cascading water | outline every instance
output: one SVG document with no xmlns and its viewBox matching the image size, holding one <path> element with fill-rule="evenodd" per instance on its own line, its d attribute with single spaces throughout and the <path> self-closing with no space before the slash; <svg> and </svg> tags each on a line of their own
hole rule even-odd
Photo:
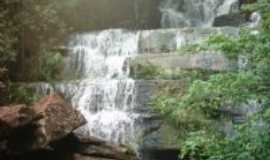
<svg viewBox="0 0 270 160">
<path fill-rule="evenodd" d="M 161 25 L 163 28 L 174 27 L 186 27 L 193 26 L 208 27 L 212 26 L 215 17 L 222 15 L 227 14 L 231 12 L 236 8 L 238 7 L 238 0 L 163 0 L 161 4 L 160 5 L 160 9 L 162 16 L 161 21 Z"/>
<path fill-rule="evenodd" d="M 89 123 L 76 131 L 77 134 L 84 137 L 94 136 L 117 144 L 136 144 L 136 133 L 139 134 L 139 131 L 134 132 L 136 120 L 140 117 L 137 113 L 133 112 L 136 92 L 134 88 L 135 82 L 128 77 L 129 73 L 129 68 L 127 64 L 127 59 L 136 55 L 138 51 L 138 34 L 135 32 L 131 32 L 124 30 L 117 29 L 115 30 L 108 30 L 100 32 L 78 34 L 72 37 L 69 45 L 70 52 L 66 60 L 65 75 L 75 75 L 80 78 L 80 80 L 69 82 L 64 82 L 56 84 L 52 87 L 46 84 L 42 85 L 40 89 L 44 93 L 55 91 L 63 93 L 71 102 L 85 117 Z"/>
</svg>

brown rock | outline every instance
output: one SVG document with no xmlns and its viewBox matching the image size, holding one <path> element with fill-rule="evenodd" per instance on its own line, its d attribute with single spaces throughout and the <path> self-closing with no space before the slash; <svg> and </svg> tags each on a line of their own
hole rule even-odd
<svg viewBox="0 0 270 160">
<path fill-rule="evenodd" d="M 36 113 L 43 115 L 44 118 L 38 121 L 39 126 L 40 126 L 36 133 L 37 142 L 35 147 L 39 148 L 42 147 L 46 147 L 50 142 L 58 140 L 65 137 L 66 136 L 79 127 L 86 123 L 86 121 L 82 115 L 82 114 L 77 111 L 73 108 L 67 103 L 64 100 L 60 95 L 54 94 L 55 95 L 50 95 L 42 99 L 33 106 L 33 110 L 34 109 Z"/>
<path fill-rule="evenodd" d="M 36 120 L 42 118 L 42 116 L 38 114 L 31 108 L 27 107 L 24 105 L 14 105 L 16 106 L 12 106 L 0 107 L 0 141 L 2 138 L 6 138 L 13 132 L 18 128 L 20 128 L 31 123 Z"/>
</svg>

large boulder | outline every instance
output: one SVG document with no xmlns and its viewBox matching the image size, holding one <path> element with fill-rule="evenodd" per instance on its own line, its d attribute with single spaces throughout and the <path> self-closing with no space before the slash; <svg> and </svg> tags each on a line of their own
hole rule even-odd
<svg viewBox="0 0 270 160">
<path fill-rule="evenodd" d="M 50 95 L 42 99 L 33 106 L 33 108 L 35 112 L 44 116 L 44 118 L 38 121 L 39 126 L 38 130 L 36 130 L 37 139 L 37 143 L 35 144 L 38 148 L 47 146 L 50 142 L 58 140 L 65 137 L 66 136 L 79 127 L 86 123 L 86 121 L 82 115 L 70 105 L 64 101 L 64 99 L 60 96 L 56 94 L 54 95 Z"/>
</svg>

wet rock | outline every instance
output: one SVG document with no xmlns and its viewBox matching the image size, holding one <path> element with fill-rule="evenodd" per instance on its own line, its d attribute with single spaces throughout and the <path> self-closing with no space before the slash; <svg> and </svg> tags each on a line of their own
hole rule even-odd
<svg viewBox="0 0 270 160">
<path fill-rule="evenodd" d="M 111 159 L 124 160 L 136 160 L 136 153 L 134 152 L 126 146 L 122 145 L 115 145 L 104 141 L 93 137 L 89 137 L 88 139 L 80 139 L 80 144 L 78 149 L 78 153 L 92 157 L 102 157 Z"/>
</svg>

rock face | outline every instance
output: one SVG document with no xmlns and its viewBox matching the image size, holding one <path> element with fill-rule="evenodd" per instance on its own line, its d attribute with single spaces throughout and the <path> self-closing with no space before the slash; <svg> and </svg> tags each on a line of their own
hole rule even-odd
<svg viewBox="0 0 270 160">
<path fill-rule="evenodd" d="M 246 23 L 247 23 L 246 15 L 238 13 L 234 13 L 232 14 L 222 15 L 215 18 L 213 25 L 214 26 L 236 26 L 234 27 L 240 26 Z"/>
<path fill-rule="evenodd" d="M 139 72 L 140 68 L 143 67 L 155 67 L 163 70 L 172 72 L 175 71 L 183 69 L 188 69 L 192 70 L 192 69 L 217 71 L 221 71 L 232 70 L 236 65 L 229 61 L 224 55 L 218 53 L 204 52 L 200 52 L 202 53 L 192 54 L 182 54 L 182 55 L 178 53 L 162 54 L 148 54 L 137 56 L 136 58 L 132 59 L 130 65 L 132 71 L 133 72 L 131 73 L 136 75 L 136 72 Z"/>
</svg>

